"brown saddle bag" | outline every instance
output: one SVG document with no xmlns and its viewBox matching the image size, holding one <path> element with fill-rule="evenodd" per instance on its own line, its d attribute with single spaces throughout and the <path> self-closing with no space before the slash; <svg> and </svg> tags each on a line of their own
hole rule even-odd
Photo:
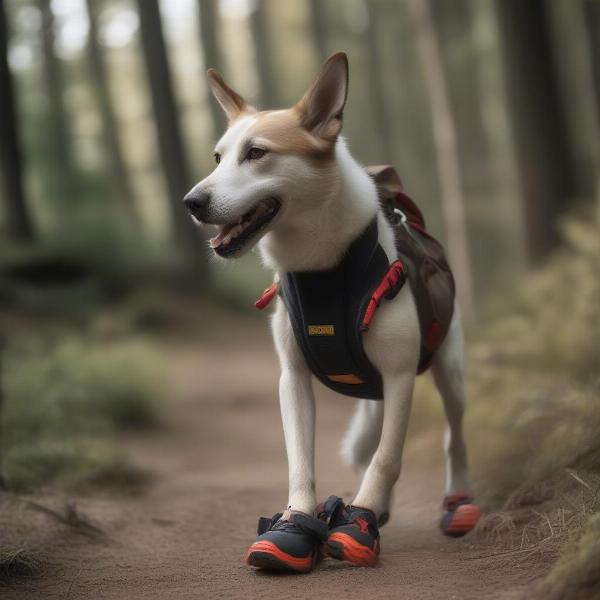
<svg viewBox="0 0 600 600">
<path fill-rule="evenodd" d="M 395 233 L 395 241 L 399 258 L 405 265 L 416 304 L 421 334 L 421 352 L 419 364 L 419 372 L 426 370 L 431 363 L 435 352 L 444 340 L 450 325 L 454 310 L 455 288 L 454 277 L 446 259 L 443 246 L 427 232 L 423 216 L 419 208 L 405 193 L 399 176 L 394 168 L 388 165 L 366 167 L 367 171 L 374 181 L 377 187 L 382 208 Z"/>
</svg>

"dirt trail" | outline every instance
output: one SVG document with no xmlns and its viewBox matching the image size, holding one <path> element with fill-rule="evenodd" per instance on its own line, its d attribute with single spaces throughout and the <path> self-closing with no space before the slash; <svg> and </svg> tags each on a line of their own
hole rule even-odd
<svg viewBox="0 0 600 600">
<path fill-rule="evenodd" d="M 441 434 L 411 435 L 405 455 L 405 466 L 396 496 L 391 523 L 383 529 L 380 567 L 364 570 L 326 559 L 315 572 L 307 575 L 274 575 L 254 571 L 242 564 L 241 556 L 254 537 L 257 516 L 270 515 L 283 508 L 286 500 L 287 471 L 276 396 L 277 365 L 265 332 L 250 331 L 245 339 L 255 340 L 254 349 L 217 340 L 202 350 L 199 345 L 170 347 L 167 352 L 174 386 L 168 405 L 167 427 L 163 432 L 125 441 L 136 461 L 156 474 L 156 482 L 140 497 L 88 496 L 76 499 L 80 511 L 109 536 L 106 542 L 95 542 L 55 526 L 47 540 L 47 566 L 38 578 L 0 591 L 3 600 L 41 599 L 98 600 L 233 598 L 354 598 L 459 599 L 518 598 L 528 590 L 544 566 L 466 539 L 448 540 L 438 533 L 437 520 L 443 482 Z M 322 497 L 334 493 L 349 498 L 357 483 L 352 473 L 341 464 L 337 448 L 353 402 L 322 391 L 319 395 L 317 444 L 319 493 Z"/>
</svg>

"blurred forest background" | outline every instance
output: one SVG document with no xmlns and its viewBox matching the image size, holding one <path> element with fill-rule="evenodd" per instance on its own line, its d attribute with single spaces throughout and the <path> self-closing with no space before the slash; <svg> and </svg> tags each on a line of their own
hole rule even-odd
<svg viewBox="0 0 600 600">
<path fill-rule="evenodd" d="M 600 446 L 580 428 L 600 427 L 597 411 L 600 332 L 600 209 L 598 187 L 600 156 L 600 0 L 0 0 L 0 405 L 3 409 L 1 485 L 6 491 L 32 493 L 46 485 L 73 486 L 92 481 L 122 485 L 142 477 L 123 457 L 113 438 L 126 430 L 159 426 L 164 366 L 156 340 L 202 320 L 196 307 L 227 306 L 243 312 L 271 279 L 253 255 L 226 266 L 211 262 L 201 234 L 195 230 L 181 204 L 184 194 L 213 168 L 212 147 L 226 124 L 206 85 L 205 69 L 218 68 L 234 88 L 259 108 L 285 107 L 299 99 L 324 58 L 336 51 L 347 51 L 350 63 L 350 90 L 344 133 L 354 156 L 364 164 L 393 163 L 407 190 L 424 211 L 431 233 L 445 241 L 460 285 L 460 299 L 475 340 L 475 362 L 487 365 L 472 386 L 486 396 L 502 393 L 511 398 L 472 442 L 482 449 L 491 432 L 510 432 L 524 444 L 501 441 L 481 453 L 494 475 L 480 484 L 490 507 L 503 508 L 501 521 L 487 521 L 487 530 L 513 533 L 535 516 L 510 513 L 525 480 L 535 486 L 570 469 L 562 490 L 581 479 L 592 492 L 584 516 L 594 515 L 598 529 Z M 547 460 L 525 461 L 532 434 L 547 451 Z M 561 438 L 546 438 L 555 418 L 572 425 Z M 560 402 L 547 389 L 555 376 L 567 389 Z M 529 395 L 505 386 L 525 378 L 533 383 Z M 503 476 L 508 464 L 523 464 L 522 478 Z M 13 552 L 5 562 L 27 569 L 29 562 Z M 476 429 L 489 405 L 475 405 L 473 421 Z M 552 537 L 576 545 L 562 514 L 565 535 Z M 581 511 L 573 511 L 578 532 L 584 531 Z M 513 416 L 527 413 L 528 420 L 513 428 Z M 569 448 L 553 459 L 551 448 Z"/>
<path fill-rule="evenodd" d="M 350 55 L 352 85 L 345 131 L 353 152 L 363 164 L 392 163 L 398 168 L 407 189 L 423 207 L 433 233 L 442 238 L 464 229 L 467 239 L 463 268 L 471 269 L 475 296 L 481 301 L 527 265 L 542 260 L 558 242 L 556 225 L 559 214 L 593 197 L 598 160 L 598 4 L 595 0 L 511 2 L 484 0 L 418 3 L 379 0 L 260 2 L 248 0 L 149 2 L 55 0 L 51 2 L 4 1 L 3 50 L 10 69 L 2 73 L 3 238 L 46 245 L 70 245 L 86 254 L 102 255 L 110 243 L 113 262 L 129 249 L 139 263 L 158 264 L 173 257 L 172 269 L 194 261 L 198 280 L 206 288 L 222 285 L 220 268 L 209 271 L 181 205 L 182 194 L 212 169 L 211 149 L 225 123 L 208 92 L 204 73 L 207 65 L 221 70 L 250 101 L 263 108 L 282 107 L 295 103 L 326 55 L 341 48 Z M 264 282 L 250 259 L 226 276 L 253 271 L 251 296 Z"/>
</svg>

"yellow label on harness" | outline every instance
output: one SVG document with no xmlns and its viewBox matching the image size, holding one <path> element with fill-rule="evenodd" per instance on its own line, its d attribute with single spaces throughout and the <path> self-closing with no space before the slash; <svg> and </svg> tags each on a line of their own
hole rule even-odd
<svg viewBox="0 0 600 600">
<path fill-rule="evenodd" d="M 335 336 L 335 329 L 334 325 L 308 325 L 308 336 Z"/>
</svg>

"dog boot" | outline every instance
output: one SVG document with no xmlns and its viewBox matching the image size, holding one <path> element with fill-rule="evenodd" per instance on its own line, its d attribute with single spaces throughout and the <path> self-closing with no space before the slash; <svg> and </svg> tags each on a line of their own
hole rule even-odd
<svg viewBox="0 0 600 600">
<path fill-rule="evenodd" d="M 324 522 L 328 522 L 329 530 L 326 547 L 328 555 L 335 559 L 347 561 L 357 566 L 374 566 L 377 562 L 380 550 L 379 533 L 376 517 L 372 510 L 349 505 L 345 507 L 341 498 L 332 496 L 317 508 L 317 516 Z"/>
<path fill-rule="evenodd" d="M 464 492 L 456 492 L 445 497 L 443 503 L 443 514 L 440 525 L 443 533 L 448 536 L 455 537 L 461 537 L 473 529 L 482 515 L 481 509 L 474 502 L 473 497 Z"/>
<path fill-rule="evenodd" d="M 310 572 L 320 557 L 320 546 L 327 538 L 327 525 L 323 522 L 302 512 L 287 509 L 284 513 L 278 513 L 272 519 L 261 517 L 258 522 L 257 540 L 251 545 L 246 554 L 245 560 L 248 565 L 256 567 L 301 572 Z"/>
</svg>

